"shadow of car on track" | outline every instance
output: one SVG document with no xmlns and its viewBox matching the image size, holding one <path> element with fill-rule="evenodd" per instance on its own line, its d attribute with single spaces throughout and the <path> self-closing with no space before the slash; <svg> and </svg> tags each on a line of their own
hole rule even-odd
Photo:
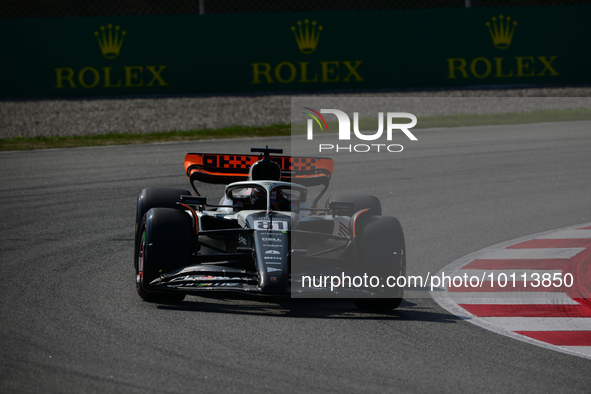
<svg viewBox="0 0 591 394">
<path fill-rule="evenodd" d="M 444 323 L 455 323 L 462 320 L 454 315 L 438 312 L 439 308 L 429 298 L 426 305 L 421 305 L 405 300 L 398 309 L 387 311 L 379 311 L 363 312 L 356 309 L 351 300 L 325 299 L 320 300 L 316 299 L 283 300 L 276 302 L 254 301 L 250 300 L 196 297 L 192 297 L 181 303 L 159 303 L 156 307 L 161 310 L 168 310 L 192 312 L 232 314 L 243 315 L 257 315 L 270 317 L 291 318 L 353 319 L 376 320 L 425 321 Z"/>
</svg>

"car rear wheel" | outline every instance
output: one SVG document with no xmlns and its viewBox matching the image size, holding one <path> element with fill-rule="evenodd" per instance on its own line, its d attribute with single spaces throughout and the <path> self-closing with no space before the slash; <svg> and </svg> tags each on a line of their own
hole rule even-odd
<svg viewBox="0 0 591 394">
<path fill-rule="evenodd" d="M 406 256 L 404 236 L 400 222 L 394 217 L 373 216 L 359 217 L 356 226 L 356 236 L 355 243 L 358 254 L 358 270 L 371 276 L 379 276 L 382 287 L 375 288 L 377 295 L 373 297 L 354 300 L 356 307 L 361 310 L 391 310 L 400 306 L 404 293 L 404 288 L 390 287 L 389 284 L 395 284 L 396 279 L 387 281 L 390 276 L 396 278 L 406 275 Z"/>
<path fill-rule="evenodd" d="M 170 208 L 153 208 L 146 213 L 140 225 L 140 234 L 138 238 L 136 248 L 137 252 L 135 261 L 136 273 L 136 288 L 139 296 L 145 301 L 158 302 L 181 302 L 185 297 L 184 293 L 175 291 L 163 292 L 151 288 L 150 283 L 158 279 L 160 275 L 191 264 L 195 240 L 192 218 L 184 211 Z"/>
</svg>

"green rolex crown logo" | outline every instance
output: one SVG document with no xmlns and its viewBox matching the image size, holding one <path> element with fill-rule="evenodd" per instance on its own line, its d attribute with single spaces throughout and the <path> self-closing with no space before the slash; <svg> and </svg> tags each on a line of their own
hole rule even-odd
<svg viewBox="0 0 591 394">
<path fill-rule="evenodd" d="M 292 26 L 291 29 L 294 33 L 295 38 L 300 51 L 305 54 L 310 54 L 314 52 L 318 43 L 319 37 L 321 32 L 323 28 L 322 26 L 316 26 L 318 22 L 313 21 L 311 27 L 308 20 L 304 20 L 305 25 L 303 28 L 301 20 L 297 22 L 298 28 Z"/>
<path fill-rule="evenodd" d="M 108 30 L 106 33 L 104 25 L 100 27 L 101 32 L 95 31 L 94 35 L 96 36 L 103 55 L 106 59 L 114 59 L 118 57 L 123 41 L 124 36 L 126 35 L 126 31 L 120 31 L 120 27 L 118 26 L 115 27 L 115 31 L 113 32 L 112 24 L 107 24 Z"/>
<path fill-rule="evenodd" d="M 486 25 L 488 28 L 493 41 L 494 46 L 499 49 L 504 49 L 508 48 L 511 44 L 512 38 L 517 24 L 516 20 L 511 23 L 511 17 L 507 17 L 506 20 L 503 15 L 500 15 L 498 20 L 494 17 L 492 18 L 492 22 L 486 22 Z"/>
</svg>

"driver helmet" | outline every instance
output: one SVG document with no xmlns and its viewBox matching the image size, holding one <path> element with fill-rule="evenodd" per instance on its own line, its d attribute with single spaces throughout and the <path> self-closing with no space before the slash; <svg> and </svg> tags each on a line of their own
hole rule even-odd
<svg viewBox="0 0 591 394">
<path fill-rule="evenodd" d="M 275 210 L 284 211 L 291 211 L 292 209 L 291 200 L 287 193 L 286 193 L 281 189 L 276 189 L 271 192 L 270 199 L 271 209 Z"/>
<path fill-rule="evenodd" d="M 266 203 L 266 196 L 265 191 L 257 188 L 249 188 L 250 204 L 251 205 L 250 209 L 258 210 L 259 209 L 265 209 L 267 208 Z"/>
</svg>

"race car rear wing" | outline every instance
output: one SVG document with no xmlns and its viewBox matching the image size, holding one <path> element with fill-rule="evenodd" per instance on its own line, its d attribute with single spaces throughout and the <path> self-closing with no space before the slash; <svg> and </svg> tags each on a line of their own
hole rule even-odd
<svg viewBox="0 0 591 394">
<path fill-rule="evenodd" d="M 185 169 L 193 187 L 197 191 L 193 183 L 195 181 L 218 184 L 224 184 L 248 180 L 249 168 L 261 158 L 257 155 L 245 155 L 188 153 L 185 157 Z M 333 160 L 329 158 L 298 157 L 270 155 L 269 159 L 279 164 L 282 171 L 281 181 L 298 183 L 307 186 L 315 186 L 319 185 L 328 186 L 334 166 Z"/>
</svg>

